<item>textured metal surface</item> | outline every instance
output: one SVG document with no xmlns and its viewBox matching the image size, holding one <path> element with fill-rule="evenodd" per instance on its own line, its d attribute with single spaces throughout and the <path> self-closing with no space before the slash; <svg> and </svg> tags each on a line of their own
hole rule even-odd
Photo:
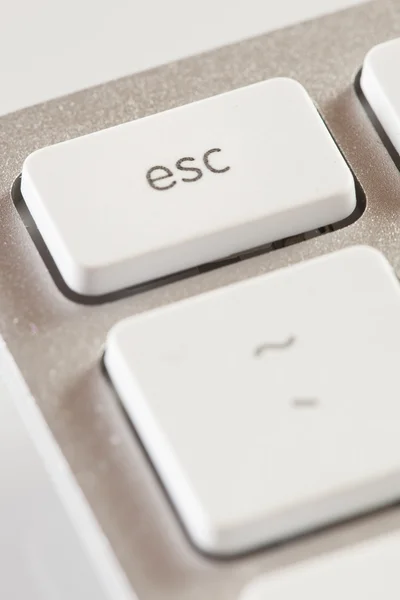
<svg viewBox="0 0 400 600">
<path fill-rule="evenodd" d="M 354 88 L 354 80 L 367 51 L 375 44 L 400 35 L 400 3 L 396 0 L 379 0 L 350 10 L 169 65 L 6 116 L 0 122 L 0 330 L 44 416 L 67 459 L 83 491 L 141 600 L 218 598 L 222 600 L 235 599 L 243 585 L 255 575 L 400 526 L 400 510 L 395 508 L 233 561 L 219 562 L 201 556 L 190 546 L 162 490 L 100 367 L 106 331 L 119 319 L 137 313 L 355 243 L 366 243 L 382 249 L 400 275 L 400 174 L 361 105 Z M 303 83 L 311 94 L 368 197 L 366 211 L 358 221 L 345 229 L 206 273 L 202 273 L 99 306 L 83 306 L 66 299 L 56 287 L 10 199 L 10 190 L 25 157 L 36 148 L 277 75 L 291 76 Z"/>
</svg>

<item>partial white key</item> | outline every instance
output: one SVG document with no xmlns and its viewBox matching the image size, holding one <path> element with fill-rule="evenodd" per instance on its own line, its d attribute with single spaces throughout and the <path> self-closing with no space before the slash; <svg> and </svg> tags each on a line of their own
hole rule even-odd
<svg viewBox="0 0 400 600">
<path fill-rule="evenodd" d="M 361 81 L 361 87 L 366 98 L 396 150 L 400 153 L 400 80 L 399 76 L 400 54 L 400 38 L 379 45 L 373 48 L 368 54 L 365 60 L 362 72 Z"/>
<path fill-rule="evenodd" d="M 22 174 L 22 194 L 59 269 L 70 289 L 83 294 L 98 295 L 156 278 L 254 247 L 338 221 L 352 213 L 356 204 L 354 181 L 349 169 L 305 90 L 295 80 L 275 79 L 235 91 L 35 152 L 25 162 Z"/>
<path fill-rule="evenodd" d="M 115 386 L 193 541 L 205 552 L 226 555 L 247 550 L 383 505 L 400 497 L 400 385 L 398 375 L 400 348 L 400 287 L 394 272 L 381 254 L 371 248 L 355 247 L 123 321 L 110 332 L 104 361 Z"/>
<path fill-rule="evenodd" d="M 0 599 L 8 600 L 137 600 L 109 544 L 84 498 L 38 408 L 0 336 Z"/>
<path fill-rule="evenodd" d="M 377 600 L 381 598 L 388 600 L 398 600 L 400 596 L 400 580 L 399 571 L 400 549 L 400 534 L 396 534 L 379 538 L 327 556 L 300 564 L 269 576 L 265 575 L 249 585 L 240 597 L 240 600 L 346 600 Z"/>
</svg>

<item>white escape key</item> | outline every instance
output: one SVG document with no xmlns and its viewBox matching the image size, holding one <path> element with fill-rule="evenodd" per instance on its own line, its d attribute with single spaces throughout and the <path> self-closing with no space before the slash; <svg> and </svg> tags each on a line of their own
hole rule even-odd
<svg viewBox="0 0 400 600">
<path fill-rule="evenodd" d="M 65 281 L 72 290 L 85 295 L 101 295 L 224 257 L 244 250 L 339 221 L 352 213 L 356 204 L 355 184 L 350 171 L 307 93 L 299 83 L 289 79 L 273 79 L 264 82 L 40 150 L 27 157 L 22 172 L 22 195 Z"/>
</svg>

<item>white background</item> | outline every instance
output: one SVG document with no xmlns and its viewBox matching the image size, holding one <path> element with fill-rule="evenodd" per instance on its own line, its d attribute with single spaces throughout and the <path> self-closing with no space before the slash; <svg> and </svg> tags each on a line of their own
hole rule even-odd
<svg viewBox="0 0 400 600">
<path fill-rule="evenodd" d="M 0 0 L 0 115 L 36 103 L 186 56 L 275 29 L 322 14 L 364 2 L 364 0 L 57 0 Z"/>
</svg>

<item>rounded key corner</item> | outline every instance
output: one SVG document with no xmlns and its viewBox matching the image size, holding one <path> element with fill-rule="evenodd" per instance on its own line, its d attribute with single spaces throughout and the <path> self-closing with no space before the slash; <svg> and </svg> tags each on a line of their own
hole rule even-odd
<svg viewBox="0 0 400 600">
<path fill-rule="evenodd" d="M 363 62 L 361 69 L 361 77 L 363 72 L 366 68 L 368 69 L 372 60 L 374 59 L 375 55 L 379 54 L 381 50 L 383 45 L 387 43 L 383 43 L 373 47 L 369 50 L 368 51 L 365 56 Z"/>
<path fill-rule="evenodd" d="M 364 57 L 363 65 L 359 73 L 359 85 L 362 92 L 368 101 L 369 96 L 376 93 L 370 86 L 374 87 L 378 84 L 375 68 L 379 68 L 379 62 L 381 58 L 387 60 L 387 50 L 391 51 L 393 46 L 398 46 L 398 53 L 400 50 L 400 38 L 394 38 L 394 39 L 383 42 L 371 48 Z"/>
<path fill-rule="evenodd" d="M 342 219 L 342 220 L 350 218 L 356 210 L 360 202 L 360 196 L 359 192 L 357 188 L 357 182 L 354 175 L 352 171 L 348 165 L 346 165 L 347 169 L 345 174 L 347 191 L 345 198 L 345 205 L 346 213 Z"/>
<path fill-rule="evenodd" d="M 302 96 L 302 98 L 312 105 L 315 109 L 315 104 L 310 94 L 305 86 L 298 80 L 294 78 L 287 76 L 282 76 L 266 81 L 273 81 L 281 85 L 285 85 L 290 93 L 294 92 Z"/>
<path fill-rule="evenodd" d="M 26 175 L 29 174 L 29 170 L 32 162 L 36 161 L 36 157 L 39 153 L 41 155 L 45 149 L 46 148 L 40 148 L 28 154 L 25 158 L 23 162 L 21 174 L 21 180 L 25 179 Z"/>
<path fill-rule="evenodd" d="M 133 317 L 128 317 L 116 323 L 110 329 L 107 334 L 106 343 L 106 348 L 104 354 L 104 364 L 108 367 L 113 361 L 114 353 L 117 351 L 121 336 L 126 328 L 127 324 Z"/>
<path fill-rule="evenodd" d="M 371 55 L 375 48 L 373 48 L 366 56 L 364 60 L 363 64 L 361 68 L 357 73 L 355 80 L 355 84 L 357 93 L 365 97 L 368 92 L 369 87 L 371 78 L 373 78 L 373 71 L 371 63 L 373 60 L 373 56 Z"/>
<path fill-rule="evenodd" d="M 115 349 L 117 341 L 116 336 L 114 329 L 118 326 L 113 326 L 111 330 L 108 332 L 106 340 L 106 346 L 101 359 L 102 364 L 107 376 L 111 376 L 113 360 L 113 356 Z"/>
<path fill-rule="evenodd" d="M 44 146 L 33 151 L 28 154 L 25 158 L 23 162 L 21 175 L 21 179 L 25 178 L 27 174 L 30 178 L 30 172 L 29 174 L 30 169 L 36 162 L 39 158 L 39 160 L 51 150 L 51 146 Z"/>
<path fill-rule="evenodd" d="M 400 47 L 400 38 L 396 37 L 395 38 L 382 42 L 374 46 L 369 50 L 365 56 L 364 61 L 364 66 L 370 64 L 372 60 L 381 54 L 381 52 L 385 52 L 387 49 L 397 45 Z"/>
<path fill-rule="evenodd" d="M 266 81 L 271 81 L 280 82 L 288 86 L 293 88 L 300 89 L 303 91 L 308 95 L 308 93 L 306 89 L 302 83 L 298 80 L 292 77 L 286 76 L 282 76 L 275 78 Z"/>
<path fill-rule="evenodd" d="M 74 298 L 78 303 L 85 300 L 89 302 L 95 303 L 108 293 L 98 289 L 96 282 L 96 268 L 88 262 L 87 263 L 81 258 L 74 257 L 69 253 L 68 259 L 64 256 L 61 267 L 59 264 L 60 261 L 56 260 L 56 254 L 53 252 L 54 267 L 57 269 L 62 289 L 64 295 Z"/>
<path fill-rule="evenodd" d="M 253 547 L 245 548 L 236 544 L 229 543 L 226 538 L 224 531 L 213 526 L 212 521 L 204 511 L 196 514 L 195 519 L 191 520 L 189 524 L 183 522 L 183 527 L 187 535 L 189 540 L 196 550 L 204 556 L 215 561 L 226 561 L 247 554 L 253 550 Z"/>
</svg>

